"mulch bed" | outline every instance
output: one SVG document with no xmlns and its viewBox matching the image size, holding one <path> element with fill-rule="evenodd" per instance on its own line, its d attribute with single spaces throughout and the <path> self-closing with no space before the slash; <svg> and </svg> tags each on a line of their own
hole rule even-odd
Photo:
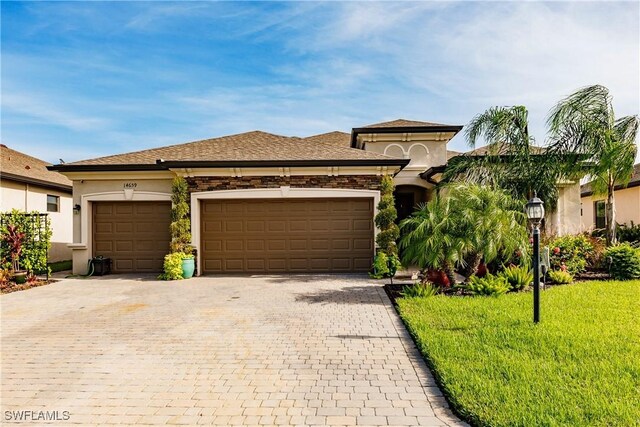
<svg viewBox="0 0 640 427">
<path fill-rule="evenodd" d="M 21 291 L 33 288 L 47 285 L 51 283 L 55 282 L 55 280 L 39 280 L 41 279 L 30 282 L 27 282 L 23 284 L 17 284 L 13 282 L 7 282 L 0 285 L 0 294 L 6 294 L 14 292 Z"/>
</svg>

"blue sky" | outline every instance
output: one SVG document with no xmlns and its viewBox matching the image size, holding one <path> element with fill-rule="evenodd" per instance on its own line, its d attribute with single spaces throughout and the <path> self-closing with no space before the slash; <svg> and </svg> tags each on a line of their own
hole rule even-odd
<svg viewBox="0 0 640 427">
<path fill-rule="evenodd" d="M 399 117 L 461 125 L 490 106 L 524 104 L 530 109 L 531 129 L 539 144 L 545 140 L 544 118 L 551 105 L 580 86 L 598 83 L 610 87 L 618 115 L 640 113 L 640 11 L 638 2 L 386 2 L 235 2 L 2 2 L 2 143 L 57 164 L 59 158 L 70 161 L 258 129 L 288 135 L 305 136 L 333 130 L 342 130 Z M 453 149 L 466 149 L 461 134 L 449 146 Z"/>
</svg>

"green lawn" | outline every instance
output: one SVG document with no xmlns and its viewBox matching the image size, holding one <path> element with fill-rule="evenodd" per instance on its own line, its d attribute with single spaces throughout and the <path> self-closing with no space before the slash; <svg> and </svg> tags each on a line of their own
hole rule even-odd
<svg viewBox="0 0 640 427">
<path fill-rule="evenodd" d="M 640 426 L 640 281 L 625 282 L 593 282 L 557 287 L 541 293 L 541 324 L 532 325 L 532 293 L 508 294 L 498 298 L 486 297 L 451 297 L 439 296 L 423 299 L 398 299 L 400 313 L 457 412 L 473 425 L 492 426 Z"/>
</svg>

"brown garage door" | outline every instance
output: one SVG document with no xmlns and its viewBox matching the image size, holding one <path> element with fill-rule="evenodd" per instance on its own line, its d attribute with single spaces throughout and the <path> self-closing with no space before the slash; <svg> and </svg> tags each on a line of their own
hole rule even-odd
<svg viewBox="0 0 640 427">
<path fill-rule="evenodd" d="M 203 201 L 201 207 L 201 239 L 203 272 L 208 273 L 321 272 L 354 272 L 367 271 L 371 265 L 373 253 L 373 200 L 369 198 L 352 199 L 234 200 L 217 200 Z"/>
<path fill-rule="evenodd" d="M 170 202 L 94 202 L 93 207 L 93 256 L 102 255 L 112 259 L 112 271 L 121 273 L 130 272 L 162 272 L 163 258 L 169 251 L 170 236 L 169 232 L 170 216 Z"/>
</svg>

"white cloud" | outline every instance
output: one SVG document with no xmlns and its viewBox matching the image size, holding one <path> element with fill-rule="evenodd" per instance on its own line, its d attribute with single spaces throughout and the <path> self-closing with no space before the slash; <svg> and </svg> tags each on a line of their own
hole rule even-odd
<svg viewBox="0 0 640 427">
<path fill-rule="evenodd" d="M 8 113 L 31 118 L 34 123 L 44 124 L 62 127 L 75 131 L 99 130 L 108 126 L 109 120 L 103 118 L 84 115 L 75 111 L 67 111 L 60 105 L 31 93 L 22 92 L 20 93 L 5 93 L 2 94 L 2 108 L 4 114 Z"/>
</svg>

